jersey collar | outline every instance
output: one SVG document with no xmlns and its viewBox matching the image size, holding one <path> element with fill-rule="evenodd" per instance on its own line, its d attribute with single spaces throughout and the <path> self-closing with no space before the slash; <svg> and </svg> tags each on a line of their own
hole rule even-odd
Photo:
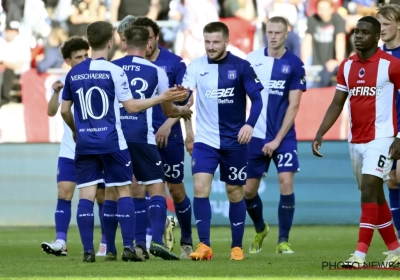
<svg viewBox="0 0 400 280">
<path fill-rule="evenodd" d="M 372 62 L 377 61 L 380 57 L 383 52 L 384 54 L 384 51 L 382 49 L 378 48 L 376 52 L 368 59 L 365 61 L 369 61 Z M 355 56 L 354 61 L 362 61 L 358 54 L 358 52 Z"/>
<path fill-rule="evenodd" d="M 382 50 L 387 51 L 393 51 L 391 52 L 396 51 L 400 50 L 400 46 L 397 47 L 392 49 L 388 49 L 385 44 L 382 46 Z"/>
</svg>

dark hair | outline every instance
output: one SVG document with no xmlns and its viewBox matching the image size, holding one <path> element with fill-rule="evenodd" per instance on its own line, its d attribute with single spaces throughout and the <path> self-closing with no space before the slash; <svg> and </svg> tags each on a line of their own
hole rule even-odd
<svg viewBox="0 0 400 280">
<path fill-rule="evenodd" d="M 77 51 L 84 50 L 89 50 L 89 45 L 87 41 L 82 38 L 77 36 L 74 36 L 70 38 L 62 45 L 61 49 L 61 53 L 64 59 L 71 58 L 72 53 Z"/>
<path fill-rule="evenodd" d="M 127 46 L 132 48 L 145 49 L 148 43 L 149 37 L 149 29 L 143 26 L 133 26 L 131 27 L 130 27 L 124 31 L 124 34 L 126 41 Z"/>
<path fill-rule="evenodd" d="M 272 18 L 268 19 L 267 23 L 271 22 L 272 23 L 282 23 L 284 25 L 286 32 L 288 29 L 289 24 L 287 19 L 283 17 L 279 16 L 274 16 L 276 17 L 270 17 Z"/>
<path fill-rule="evenodd" d="M 367 22 L 371 24 L 372 26 L 373 31 L 377 34 L 380 34 L 381 30 L 381 26 L 379 22 L 375 17 L 369 16 L 365 16 L 358 20 L 358 22 Z"/>
<path fill-rule="evenodd" d="M 227 38 L 229 37 L 229 30 L 226 24 L 223 23 L 218 21 L 219 22 L 211 22 L 206 25 L 203 29 L 203 33 L 210 33 L 221 32 L 224 37 Z"/>
<path fill-rule="evenodd" d="M 88 41 L 90 45 L 93 50 L 100 50 L 104 49 L 108 42 L 112 39 L 113 33 L 113 27 L 110 22 L 102 21 L 96 21 L 98 22 L 91 23 L 87 28 L 87 35 Z"/>
<path fill-rule="evenodd" d="M 158 36 L 160 32 L 160 28 L 155 21 L 152 20 L 146 17 L 137 17 L 135 21 L 133 22 L 133 26 L 139 26 L 150 27 L 153 31 L 155 36 Z"/>
</svg>

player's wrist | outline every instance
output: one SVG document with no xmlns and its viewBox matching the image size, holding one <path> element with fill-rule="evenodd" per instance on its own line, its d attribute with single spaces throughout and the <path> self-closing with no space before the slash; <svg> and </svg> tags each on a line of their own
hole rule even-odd
<svg viewBox="0 0 400 280">
<path fill-rule="evenodd" d="M 248 125 L 252 128 L 254 128 L 255 124 L 251 123 L 253 122 L 246 121 L 245 125 Z"/>
<path fill-rule="evenodd" d="M 157 104 L 163 103 L 167 101 L 167 99 L 165 93 L 164 93 L 160 95 L 159 95 L 155 97 L 154 96 L 156 103 L 157 101 Z"/>
</svg>

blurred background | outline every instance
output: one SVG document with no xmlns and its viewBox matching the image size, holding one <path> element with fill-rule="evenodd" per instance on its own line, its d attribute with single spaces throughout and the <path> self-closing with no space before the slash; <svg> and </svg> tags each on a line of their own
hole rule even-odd
<svg viewBox="0 0 400 280">
<path fill-rule="evenodd" d="M 162 28 L 160 44 L 183 58 L 186 64 L 204 54 L 202 29 L 208 22 L 221 20 L 230 28 L 230 52 L 244 58 L 250 51 L 266 46 L 265 21 L 272 16 L 285 16 L 291 25 L 287 43 L 287 48 L 299 56 L 306 65 L 308 90 L 303 96 L 299 113 L 296 120 L 301 170 L 295 182 L 297 208 L 295 224 L 357 223 L 359 215 L 359 196 L 351 170 L 346 140 L 348 132 L 348 117 L 346 109 L 326 136 L 322 151 L 326 155 L 322 160 L 312 156 L 309 145 L 333 96 L 337 68 L 342 60 L 353 53 L 352 34 L 356 22 L 360 17 L 375 14 L 378 6 L 385 1 L 357 0 L 351 1 L 337 0 L 108 0 L 1 0 L 0 12 L 0 187 L 3 191 L 0 203 L 10 208 L 9 212 L 14 214 L 0 216 L 0 225 L 52 225 L 56 196 L 56 186 L 57 156 L 63 129 L 61 117 L 49 118 L 47 114 L 47 102 L 51 97 L 51 84 L 68 71 L 58 48 L 72 35 L 85 36 L 87 25 L 97 20 L 107 20 L 115 26 L 127 15 L 146 16 L 156 21 Z M 264 193 L 266 218 L 272 224 L 276 222 L 276 209 L 279 196 L 275 169 L 274 166 L 260 191 Z M 227 224 L 228 206 L 223 186 L 219 181 L 219 174 L 215 175 L 212 198 L 214 224 Z M 192 179 L 190 171 L 190 158 L 187 154 L 185 182 L 192 198 Z M 117 58 L 123 56 L 117 35 L 112 57 Z M 168 210 L 174 211 L 171 203 Z"/>
</svg>

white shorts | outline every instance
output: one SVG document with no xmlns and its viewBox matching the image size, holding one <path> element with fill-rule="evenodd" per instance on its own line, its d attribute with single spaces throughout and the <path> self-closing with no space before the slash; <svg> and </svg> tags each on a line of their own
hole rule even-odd
<svg viewBox="0 0 400 280">
<path fill-rule="evenodd" d="M 358 184 L 358 188 L 361 189 L 361 182 L 362 174 L 366 174 L 376 176 L 383 179 L 385 181 L 389 179 L 389 173 L 392 167 L 393 160 L 389 158 L 389 149 L 394 140 L 394 137 L 390 138 L 382 138 L 373 140 L 368 143 L 364 144 L 359 144 L 349 143 L 350 156 L 353 170 L 355 176 Z"/>
</svg>

